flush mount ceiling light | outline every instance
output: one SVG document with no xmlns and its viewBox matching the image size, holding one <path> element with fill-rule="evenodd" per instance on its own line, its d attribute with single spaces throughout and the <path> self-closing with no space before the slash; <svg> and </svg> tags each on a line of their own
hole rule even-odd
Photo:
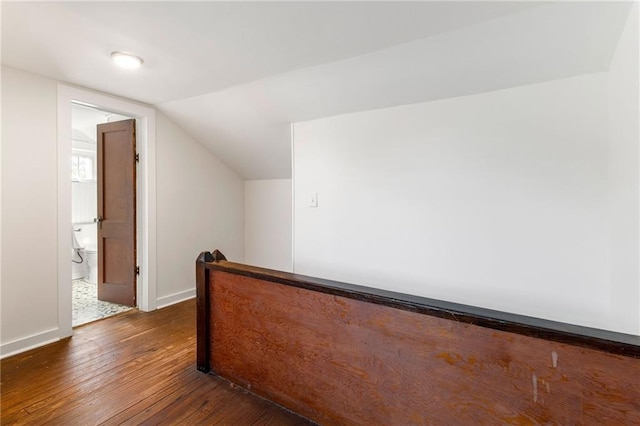
<svg viewBox="0 0 640 426">
<path fill-rule="evenodd" d="M 126 69 L 135 69 L 141 66 L 143 62 L 142 58 L 132 54 L 124 52 L 112 52 L 111 57 L 115 64 L 120 67 Z"/>
</svg>

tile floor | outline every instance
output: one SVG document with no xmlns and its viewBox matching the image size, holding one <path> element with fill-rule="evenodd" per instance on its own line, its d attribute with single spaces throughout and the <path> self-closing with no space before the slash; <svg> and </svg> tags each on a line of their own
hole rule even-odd
<svg viewBox="0 0 640 426">
<path fill-rule="evenodd" d="M 133 309 L 130 307 L 97 300 L 97 285 L 89 283 L 83 279 L 77 279 L 72 281 L 73 295 L 73 306 L 72 323 L 73 327 L 88 323 L 93 321 L 111 316 Z"/>
</svg>

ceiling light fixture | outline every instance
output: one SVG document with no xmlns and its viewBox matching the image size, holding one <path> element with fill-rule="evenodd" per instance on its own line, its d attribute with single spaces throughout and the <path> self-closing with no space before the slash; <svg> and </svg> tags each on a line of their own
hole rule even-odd
<svg viewBox="0 0 640 426">
<path fill-rule="evenodd" d="M 111 52 L 111 57 L 115 64 L 120 67 L 126 69 L 135 69 L 141 66 L 143 62 L 142 58 L 132 54 L 123 52 L 116 52 Z"/>
</svg>

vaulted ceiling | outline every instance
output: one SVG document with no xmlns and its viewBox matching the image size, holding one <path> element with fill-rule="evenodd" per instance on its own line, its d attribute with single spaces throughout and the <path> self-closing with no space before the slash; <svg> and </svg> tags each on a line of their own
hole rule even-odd
<svg viewBox="0 0 640 426">
<path fill-rule="evenodd" d="M 152 104 L 246 179 L 282 178 L 291 176 L 290 123 L 351 112 L 472 94 L 607 70 L 632 3 L 628 2 L 458 2 L 179 2 L 2 2 L 2 64 L 66 82 Z M 109 59 L 111 51 L 130 51 L 144 58 L 144 66 L 135 72 L 116 69 Z"/>
</svg>

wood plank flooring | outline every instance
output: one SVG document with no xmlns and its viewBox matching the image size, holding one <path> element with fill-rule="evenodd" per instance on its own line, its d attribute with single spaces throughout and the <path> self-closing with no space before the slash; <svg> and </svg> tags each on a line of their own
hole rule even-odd
<svg viewBox="0 0 640 426">
<path fill-rule="evenodd" d="M 191 300 L 150 313 L 131 312 L 76 328 L 72 338 L 5 359 L 1 363 L 1 425 L 31 424 L 72 425 L 197 425 L 308 425 L 312 423 L 278 406 L 236 387 L 217 377 L 195 371 L 195 301 Z"/>
</svg>

